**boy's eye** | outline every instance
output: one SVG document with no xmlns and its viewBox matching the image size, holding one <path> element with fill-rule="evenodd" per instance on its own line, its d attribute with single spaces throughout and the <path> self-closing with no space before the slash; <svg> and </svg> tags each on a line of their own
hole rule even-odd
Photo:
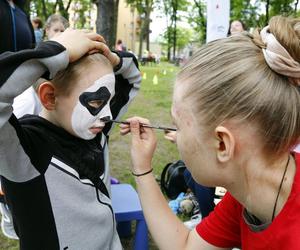
<svg viewBox="0 0 300 250">
<path fill-rule="evenodd" d="M 97 109 L 98 108 L 100 108 L 104 103 L 104 101 L 102 100 L 91 100 L 93 101 L 89 101 L 88 104 L 90 106 Z"/>
</svg>

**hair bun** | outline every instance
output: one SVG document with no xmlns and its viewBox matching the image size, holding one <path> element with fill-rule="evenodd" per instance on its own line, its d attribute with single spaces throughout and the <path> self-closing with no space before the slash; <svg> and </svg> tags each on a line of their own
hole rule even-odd
<svg viewBox="0 0 300 250">
<path fill-rule="evenodd" d="M 263 49 L 263 53 L 266 61 L 270 68 L 274 71 L 289 78 L 290 82 L 296 85 L 300 86 L 300 63 L 299 65 L 300 52 L 299 39 L 298 32 L 300 35 L 300 24 L 299 19 L 286 18 L 288 17 L 277 16 L 270 19 L 270 25 L 262 29 L 260 33 L 261 39 L 265 46 Z M 299 31 L 294 29 L 296 28 L 299 29 Z"/>
</svg>

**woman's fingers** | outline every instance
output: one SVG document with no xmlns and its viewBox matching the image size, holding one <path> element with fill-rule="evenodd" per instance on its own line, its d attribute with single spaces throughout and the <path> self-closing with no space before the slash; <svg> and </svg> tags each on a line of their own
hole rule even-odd
<svg viewBox="0 0 300 250">
<path fill-rule="evenodd" d="M 76 61 L 84 55 L 88 53 L 89 54 L 96 52 L 102 51 L 105 46 L 105 39 L 100 35 L 96 33 L 85 30 L 75 30 L 68 28 L 70 29 L 67 29 L 62 33 L 52 39 L 53 40 L 61 44 L 66 48 L 69 53 L 69 58 L 70 62 Z"/>
<path fill-rule="evenodd" d="M 125 120 L 128 122 L 132 122 L 130 121 L 136 120 L 140 123 L 141 123 L 145 124 L 150 125 L 150 121 L 147 119 L 142 117 L 134 116 L 136 117 L 132 117 Z"/>
<path fill-rule="evenodd" d="M 96 33 L 92 32 L 85 32 L 87 37 L 91 40 L 96 41 L 103 42 L 101 43 L 106 43 L 105 39 L 100 35 Z"/>
<path fill-rule="evenodd" d="M 130 127 L 126 127 L 128 128 L 120 128 L 120 133 L 121 135 L 125 135 L 129 133 L 130 133 Z"/>
<path fill-rule="evenodd" d="M 101 45 L 100 52 L 110 61 L 114 68 L 116 66 L 120 63 L 120 59 L 119 56 L 115 53 L 111 52 L 111 51 L 107 45 L 103 43 Z"/>
</svg>

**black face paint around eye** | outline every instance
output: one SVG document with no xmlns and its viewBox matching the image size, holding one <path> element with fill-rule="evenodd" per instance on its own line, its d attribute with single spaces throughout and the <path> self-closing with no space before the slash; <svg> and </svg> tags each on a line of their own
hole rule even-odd
<svg viewBox="0 0 300 250">
<path fill-rule="evenodd" d="M 86 92 L 82 93 L 79 97 L 80 103 L 87 108 L 90 113 L 94 116 L 98 114 L 107 103 L 111 96 L 111 94 L 107 88 L 105 87 L 101 87 L 95 92 Z M 96 108 L 89 105 L 90 104 L 88 103 L 94 101 L 103 101 L 102 105 Z"/>
</svg>

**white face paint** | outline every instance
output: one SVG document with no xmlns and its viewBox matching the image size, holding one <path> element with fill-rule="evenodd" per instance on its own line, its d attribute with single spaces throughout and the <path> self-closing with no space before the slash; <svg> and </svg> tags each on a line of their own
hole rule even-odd
<svg viewBox="0 0 300 250">
<path fill-rule="evenodd" d="M 96 135 L 96 134 L 101 132 L 105 124 L 105 123 L 99 120 L 102 118 L 107 117 L 112 118 L 110 107 L 110 102 L 113 97 L 115 93 L 115 77 L 113 73 L 105 75 L 96 81 L 80 95 L 79 99 L 73 110 L 71 120 L 72 128 L 76 135 L 83 139 L 88 140 L 93 139 Z"/>
</svg>

